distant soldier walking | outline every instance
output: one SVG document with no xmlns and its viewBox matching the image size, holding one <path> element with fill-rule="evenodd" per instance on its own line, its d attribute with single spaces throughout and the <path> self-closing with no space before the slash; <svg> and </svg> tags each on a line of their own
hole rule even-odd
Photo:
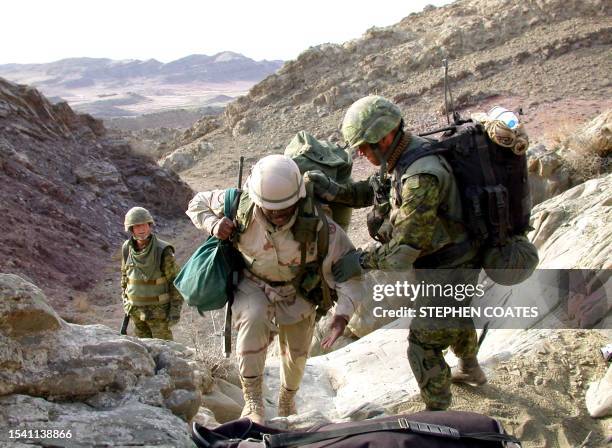
<svg viewBox="0 0 612 448">
<path fill-rule="evenodd" d="M 174 248 L 168 243 L 158 238 L 153 232 L 154 221 L 149 211 L 141 207 L 134 207 L 127 212 L 124 223 L 125 231 L 130 233 L 131 237 L 122 244 L 121 284 L 124 310 L 134 322 L 136 336 L 142 338 L 154 338 L 172 340 L 173 336 L 170 327 L 179 321 L 183 299 L 172 283 L 179 270 L 174 257 Z"/>
</svg>

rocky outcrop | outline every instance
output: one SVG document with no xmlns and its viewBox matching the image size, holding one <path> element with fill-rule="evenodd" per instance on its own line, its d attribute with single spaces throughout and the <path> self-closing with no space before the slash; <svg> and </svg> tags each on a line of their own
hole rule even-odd
<svg viewBox="0 0 612 448">
<path fill-rule="evenodd" d="M 204 140 L 200 140 L 182 147 L 181 147 L 164 157 L 159 162 L 160 166 L 177 173 L 191 168 L 197 161 L 202 159 L 211 154 L 214 149 L 211 144 Z"/>
<path fill-rule="evenodd" d="M 71 430 L 73 439 L 55 440 L 56 446 L 86 446 L 110 444 L 114 446 L 147 446 L 154 444 L 173 446 L 190 446 L 186 422 L 198 413 L 201 402 L 201 390 L 195 380 L 193 368 L 193 351 L 177 343 L 120 336 L 107 327 L 99 325 L 82 326 L 66 323 L 46 304 L 42 291 L 32 284 L 15 275 L 0 273 L 0 427 L 14 428 Z M 0 441 L 8 443 L 8 432 L 0 434 Z"/>
<path fill-rule="evenodd" d="M 445 121 L 440 111 L 444 103 L 442 64 L 444 57 L 451 62 L 450 79 L 457 106 L 467 113 L 480 106 L 496 100 L 518 102 L 525 106 L 527 127 L 538 104 L 556 101 L 560 98 L 578 98 L 601 99 L 604 92 L 610 92 L 607 74 L 612 68 L 604 56 L 612 43 L 610 29 L 612 25 L 602 0 L 569 3 L 559 0 L 532 3 L 502 3 L 489 0 L 463 0 L 438 8 L 429 8 L 420 13 L 412 14 L 394 26 L 368 29 L 362 37 L 342 44 L 325 44 L 307 49 L 294 60 L 287 62 L 279 71 L 252 87 L 248 95 L 238 98 L 226 106 L 223 116 L 224 128 L 210 131 L 207 140 L 225 152 L 232 150 L 255 157 L 285 146 L 295 132 L 305 129 L 320 138 L 326 138 L 336 130 L 344 112 L 350 103 L 366 94 L 377 93 L 395 100 L 400 105 L 407 125 L 418 132 L 443 125 Z M 249 151 L 249 143 L 259 143 Z M 175 147 L 185 145 L 176 141 Z"/>
<path fill-rule="evenodd" d="M 126 142 L 108 135 L 100 121 L 89 116 L 76 114 L 64 103 L 53 105 L 37 91 L 29 87 L 12 84 L 0 79 L 0 183 L 3 199 L 0 209 L 0 271 L 25 275 L 33 280 L 54 299 L 58 296 L 66 297 L 75 291 L 88 288 L 99 278 L 115 249 L 125 237 L 122 224 L 125 212 L 132 206 L 139 205 L 150 209 L 161 226 L 170 219 L 181 215 L 193 193 L 175 174 L 161 168 L 150 158 L 134 153 Z"/>
<path fill-rule="evenodd" d="M 539 267 L 547 269 L 567 269 L 571 268 L 592 269 L 608 269 L 612 268 L 612 209 L 612 173 L 602 177 L 590 180 L 536 206 L 532 212 L 532 225 L 535 229 L 528 235 L 538 249 L 540 261 Z"/>
<path fill-rule="evenodd" d="M 556 142 L 552 143 L 548 149 L 541 144 L 530 148 L 528 152 L 528 164 L 532 203 L 536 205 L 571 188 L 589 179 L 600 176 L 612 170 L 612 110 L 608 110 L 564 136 L 558 137 Z"/>
<path fill-rule="evenodd" d="M 168 411 L 135 401 L 131 401 L 120 407 L 96 408 L 84 403 L 58 403 L 35 397 L 19 394 L 0 397 L 0 424 L 5 428 L 29 428 L 36 434 L 37 429 L 41 435 L 43 430 L 56 431 L 57 436 L 43 440 L 39 437 L 35 438 L 21 437 L 22 445 L 14 445 L 15 439 L 9 439 L 9 432 L 5 431 L 0 437 L 0 442 L 7 446 L 29 446 L 33 443 L 42 446 L 68 447 L 111 446 L 115 447 L 154 446 L 182 447 L 189 448 L 193 446 L 185 422 Z"/>
<path fill-rule="evenodd" d="M 557 152 L 548 150 L 542 145 L 538 145 L 528 150 L 528 164 L 529 180 L 532 204 L 536 205 L 548 199 L 569 189 L 573 184 L 573 180 L 571 171 L 561 156 Z"/>
</svg>

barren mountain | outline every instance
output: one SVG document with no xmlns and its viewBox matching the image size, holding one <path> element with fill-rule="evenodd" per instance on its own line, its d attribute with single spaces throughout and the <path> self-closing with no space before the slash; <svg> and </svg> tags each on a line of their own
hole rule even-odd
<svg viewBox="0 0 612 448">
<path fill-rule="evenodd" d="M 361 38 L 340 45 L 330 44 L 311 48 L 251 89 L 248 94 L 227 105 L 222 119 L 208 119 L 219 127 L 203 135 L 194 128 L 187 132 L 191 137 L 177 140 L 174 148 L 204 139 L 224 155 L 186 173 L 195 185 L 212 186 L 232 172 L 233 159 L 226 154 L 244 154 L 251 163 L 263 154 L 281 151 L 297 131 L 305 129 L 321 138 L 339 138 L 336 131 L 346 109 L 355 100 L 367 94 L 380 94 L 395 100 L 402 108 L 408 128 L 419 131 L 445 124 L 442 59 L 449 59 L 449 75 L 455 106 L 464 115 L 500 104 L 510 108 L 522 108 L 525 114 L 522 118 L 534 141 L 545 138 L 550 130 L 576 124 L 611 106 L 612 38 L 612 19 L 608 2 L 602 0 L 572 1 L 553 0 L 520 2 L 503 2 L 488 0 L 462 0 L 440 8 L 428 7 L 422 13 L 412 14 L 390 27 L 369 29 Z"/>
<path fill-rule="evenodd" d="M 28 84 L 38 88 L 47 96 L 67 100 L 77 111 L 90 113 L 101 118 L 137 115 L 182 107 L 198 108 L 205 106 L 219 106 L 244 93 L 254 84 L 275 71 L 282 65 L 282 61 L 256 61 L 234 52 L 222 52 L 212 56 L 202 55 L 192 55 L 167 63 L 163 63 L 153 59 L 144 61 L 136 60 L 117 61 L 109 59 L 87 58 L 72 58 L 44 64 L 10 64 L 0 65 L 0 75 L 11 81 Z"/>
<path fill-rule="evenodd" d="M 101 122 L 88 115 L 75 114 L 66 103 L 52 104 L 35 89 L 10 83 L 0 78 L 0 185 L 2 192 L 0 207 L 0 271 L 22 275 L 32 279 L 50 295 L 53 304 L 61 311 L 81 291 L 89 290 L 104 275 L 111 262 L 111 256 L 125 237 L 122 224 L 125 211 L 138 204 L 149 207 L 162 225 L 182 213 L 192 193 L 189 187 L 174 174 L 161 169 L 152 159 L 134 153 L 126 142 L 108 135 Z M 103 303 L 117 298 L 101 297 Z"/>
</svg>

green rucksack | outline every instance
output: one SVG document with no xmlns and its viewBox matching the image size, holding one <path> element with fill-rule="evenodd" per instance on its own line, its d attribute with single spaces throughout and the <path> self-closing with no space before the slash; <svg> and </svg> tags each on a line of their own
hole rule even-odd
<svg viewBox="0 0 612 448">
<path fill-rule="evenodd" d="M 196 250 L 182 268 L 173 283 L 188 305 L 197 307 L 199 313 L 222 308 L 228 302 L 228 294 L 231 294 L 231 273 L 241 268 L 242 257 L 233 246 L 229 240 L 221 240 L 211 236 Z M 230 188 L 225 191 L 224 215 L 230 219 L 234 218 L 236 207 L 235 201 L 238 197 L 239 190 Z"/>
<path fill-rule="evenodd" d="M 351 182 L 352 160 L 345 150 L 333 143 L 326 141 L 322 141 L 317 139 L 305 131 L 299 131 L 287 146 L 284 152 L 285 156 L 291 157 L 298 166 L 302 174 L 308 171 L 319 170 L 333 180 L 341 184 L 347 183 Z M 346 231 L 351 220 L 352 208 L 342 204 L 333 203 L 330 204 L 333 220 L 337 223 Z"/>
</svg>

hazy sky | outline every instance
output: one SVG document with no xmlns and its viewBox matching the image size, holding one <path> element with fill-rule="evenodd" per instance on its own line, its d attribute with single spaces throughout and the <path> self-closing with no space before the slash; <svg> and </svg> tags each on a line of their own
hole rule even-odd
<svg viewBox="0 0 612 448">
<path fill-rule="evenodd" d="M 13 0 L 3 3 L 0 30 L 0 63 L 33 63 L 48 62 L 70 57 L 107 57 L 113 59 L 156 59 L 167 62 L 195 53 L 211 55 L 226 50 L 238 52 L 255 59 L 293 59 L 309 46 L 330 42 L 340 43 L 360 36 L 371 26 L 386 26 L 396 23 L 411 12 L 419 12 L 427 4 L 444 5 L 451 0 L 259 0 L 198 0 L 106 0 L 102 1 L 68 0 Z"/>
</svg>

